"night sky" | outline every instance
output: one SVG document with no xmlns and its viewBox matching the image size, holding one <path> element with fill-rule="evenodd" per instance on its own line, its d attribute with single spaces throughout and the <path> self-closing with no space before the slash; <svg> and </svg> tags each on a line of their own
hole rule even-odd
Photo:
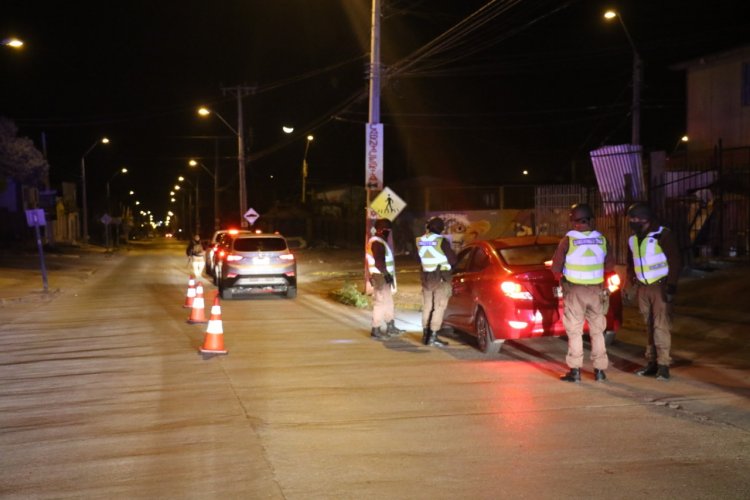
<svg viewBox="0 0 750 500">
<path fill-rule="evenodd" d="M 177 176 L 188 172 L 187 159 L 197 157 L 212 170 L 217 150 L 226 210 L 236 210 L 236 136 L 216 118 L 198 118 L 196 108 L 205 104 L 217 110 L 234 127 L 237 123 L 236 101 L 221 89 L 245 84 L 255 91 L 243 100 L 248 147 L 248 205 L 263 213 L 275 201 L 299 197 L 300 170 L 307 133 L 316 136 L 308 152 L 310 187 L 364 183 L 364 124 L 367 120 L 367 65 L 369 57 L 370 0 L 264 0 L 71 2 L 4 0 L 0 22 L 0 36 L 17 36 L 27 43 L 21 52 L 2 47 L 0 54 L 0 115 L 10 118 L 41 148 L 44 136 L 52 183 L 80 181 L 80 157 L 99 136 L 108 135 L 112 143 L 95 149 L 86 159 L 90 203 L 100 203 L 105 183 L 123 165 L 131 172 L 112 181 L 113 193 L 133 188 L 145 207 L 161 213 L 168 207 L 168 192 Z M 495 184 L 569 182 L 573 163 L 580 181 L 591 176 L 587 152 L 605 144 L 630 143 L 632 49 L 620 24 L 602 19 L 605 8 L 618 8 L 645 64 L 641 139 L 645 149 L 672 149 L 685 128 L 685 74 L 669 66 L 750 42 L 750 1 L 649 0 L 623 1 L 616 5 L 595 1 L 383 0 L 382 59 L 387 76 L 382 93 L 381 121 L 385 124 L 385 184 L 417 176 L 429 176 L 475 184 Z M 212 180 L 203 172 L 199 182 L 208 189 Z M 294 125 L 295 134 L 283 134 L 281 125 Z"/>
</svg>

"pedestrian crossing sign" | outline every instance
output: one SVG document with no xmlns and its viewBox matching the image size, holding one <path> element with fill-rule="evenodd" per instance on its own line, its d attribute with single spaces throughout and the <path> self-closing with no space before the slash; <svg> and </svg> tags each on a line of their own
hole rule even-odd
<svg viewBox="0 0 750 500">
<path fill-rule="evenodd" d="M 390 188 L 386 187 L 375 198 L 370 205 L 370 209 L 377 214 L 378 217 L 387 219 L 393 221 L 400 213 L 406 207 L 406 203 L 394 192 Z"/>
</svg>

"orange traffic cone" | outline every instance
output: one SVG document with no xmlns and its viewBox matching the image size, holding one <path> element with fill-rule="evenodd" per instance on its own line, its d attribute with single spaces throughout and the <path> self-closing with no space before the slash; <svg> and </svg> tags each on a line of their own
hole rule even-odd
<svg viewBox="0 0 750 500">
<path fill-rule="evenodd" d="M 195 291 L 195 278 L 191 273 L 189 280 L 187 292 L 185 302 L 183 306 L 185 308 L 192 308 L 194 299 L 196 294 Z"/>
<path fill-rule="evenodd" d="M 219 294 L 217 291 L 211 310 L 211 314 L 203 344 L 199 351 L 203 354 L 227 354 L 227 350 L 224 348 L 223 335 L 223 329 L 221 317 L 221 311 L 219 301 Z"/>
<path fill-rule="evenodd" d="M 206 323 L 207 321 L 205 317 L 204 309 L 204 305 L 203 288 L 201 283 L 197 281 L 196 288 L 196 296 L 193 301 L 191 313 L 187 321 L 191 324 L 200 323 Z"/>
</svg>

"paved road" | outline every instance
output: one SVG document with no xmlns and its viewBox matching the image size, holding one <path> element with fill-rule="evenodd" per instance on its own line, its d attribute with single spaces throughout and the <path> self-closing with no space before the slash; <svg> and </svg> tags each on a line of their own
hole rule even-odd
<svg viewBox="0 0 750 500">
<path fill-rule="evenodd" d="M 195 352 L 204 339 L 205 325 L 189 325 L 183 305 L 187 278 L 181 244 L 164 248 L 135 250 L 99 262 L 96 272 L 48 300 L 22 302 L 0 309 L 0 494 L 5 498 L 569 498 L 747 498 L 750 491 L 750 404 L 745 360 L 739 355 L 729 363 L 705 351 L 706 337 L 693 337 L 680 357 L 674 380 L 665 384 L 629 374 L 640 361 L 640 336 L 626 330 L 612 353 L 611 382 L 574 385 L 558 382 L 566 344 L 559 338 L 507 343 L 499 357 L 487 361 L 473 347 L 454 340 L 447 350 L 421 347 L 416 312 L 400 311 L 399 323 L 410 330 L 402 339 L 381 343 L 368 339 L 368 312 L 333 303 L 315 292 L 321 287 L 306 277 L 296 300 L 271 297 L 221 302 L 227 355 L 204 360 Z M 302 256 L 301 273 L 311 275 L 327 265 Z"/>
</svg>

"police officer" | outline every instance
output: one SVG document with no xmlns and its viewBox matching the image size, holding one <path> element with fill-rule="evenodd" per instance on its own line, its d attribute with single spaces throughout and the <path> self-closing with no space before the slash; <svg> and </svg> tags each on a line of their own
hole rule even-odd
<svg viewBox="0 0 750 500">
<path fill-rule="evenodd" d="M 636 289 L 638 306 L 647 329 L 648 339 L 645 355 L 647 362 L 646 366 L 634 372 L 640 376 L 656 376 L 657 380 L 670 380 L 671 321 L 672 305 L 677 289 L 677 283 L 682 265 L 679 250 L 675 237 L 669 229 L 658 224 L 649 206 L 643 203 L 635 203 L 629 207 L 627 214 L 630 228 L 634 233 L 629 239 L 627 269 L 629 281 Z"/>
<path fill-rule="evenodd" d="M 566 360 L 569 370 L 560 380 L 570 382 L 579 382 L 581 378 L 580 371 L 583 364 L 584 353 L 582 341 L 584 322 L 588 322 L 591 342 L 591 358 L 596 382 L 605 381 L 608 358 L 603 334 L 606 327 L 606 309 L 608 297 L 604 284 L 605 273 L 611 271 L 614 267 L 607 240 L 602 234 L 592 228 L 594 213 L 589 205 L 581 203 L 572 206 L 569 215 L 573 227 L 560 242 L 553 257 L 552 271 L 560 281 L 563 292 L 564 304 L 564 314 L 563 321 L 568 339 L 568 349 Z"/>
<path fill-rule="evenodd" d="M 396 286 L 395 263 L 393 253 L 387 242 L 391 229 L 391 222 L 387 219 L 378 219 L 374 225 L 376 232 L 367 242 L 366 255 L 370 277 L 370 282 L 373 288 L 373 304 L 371 337 L 382 341 L 401 334 L 405 331 L 398 329 L 395 325 L 395 308 L 392 296 L 393 290 Z M 386 324 L 386 330 L 384 333 L 380 327 L 384 320 Z"/>
<path fill-rule="evenodd" d="M 426 223 L 426 233 L 416 239 L 417 252 L 422 267 L 421 278 L 423 303 L 422 308 L 423 344 L 441 347 L 449 345 L 438 339 L 437 332 L 441 329 L 444 313 L 452 293 L 451 276 L 451 270 L 456 262 L 456 256 L 452 249 L 449 241 L 441 235 L 446 225 L 440 217 L 433 217 Z"/>
</svg>

